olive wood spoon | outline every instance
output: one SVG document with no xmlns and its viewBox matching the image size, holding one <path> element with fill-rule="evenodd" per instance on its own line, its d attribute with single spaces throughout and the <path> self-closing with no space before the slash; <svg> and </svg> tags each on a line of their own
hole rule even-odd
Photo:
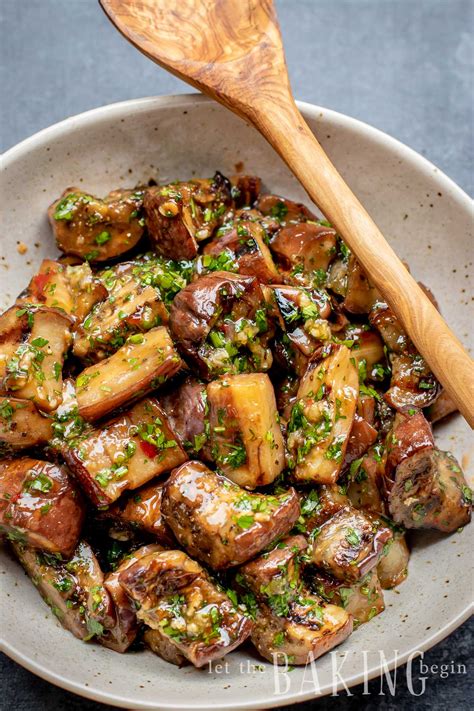
<svg viewBox="0 0 474 711">
<path fill-rule="evenodd" d="M 254 125 L 280 155 L 306 190 L 309 196 L 344 239 L 404 327 L 417 348 L 471 426 L 474 427 L 474 363 L 438 312 L 388 244 L 378 228 L 332 164 L 300 114 L 291 92 L 279 27 L 272 0 L 136 0 L 100 0 L 103 9 L 122 34 L 147 56 L 171 72 L 199 89 Z"/>
</svg>

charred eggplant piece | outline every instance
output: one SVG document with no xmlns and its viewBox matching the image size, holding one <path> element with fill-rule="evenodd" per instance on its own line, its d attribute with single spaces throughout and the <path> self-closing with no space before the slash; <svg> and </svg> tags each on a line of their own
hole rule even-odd
<svg viewBox="0 0 474 711">
<path fill-rule="evenodd" d="M 365 514 L 352 508 L 345 508 L 338 512 L 321 526 L 318 535 L 314 540 L 313 547 L 310 557 L 312 563 L 337 579 L 354 583 L 359 580 L 377 565 L 379 560 L 383 553 L 384 546 L 392 537 L 391 531 L 377 518 L 369 513 Z"/>
<path fill-rule="evenodd" d="M 0 530 L 7 534 L 8 538 L 65 558 L 71 556 L 78 541 L 85 513 L 85 508 L 81 494 L 68 474 L 67 468 L 27 457 L 15 459 L 5 459 L 0 464 Z"/>
<path fill-rule="evenodd" d="M 377 567 L 377 575 L 383 589 L 391 589 L 402 583 L 406 578 L 408 574 L 408 564 L 410 553 L 405 538 L 404 534 L 399 531 L 393 531 L 393 538 L 385 545 L 383 554 Z"/>
<path fill-rule="evenodd" d="M 121 630 L 123 643 L 123 648 L 115 651 L 126 651 L 126 648 L 132 644 L 136 638 L 139 627 L 136 614 L 136 609 L 134 604 L 127 595 L 119 580 L 121 573 L 146 556 L 163 550 L 162 546 L 155 544 L 150 544 L 141 547 L 125 557 L 124 561 L 114 570 L 106 575 L 104 579 L 104 586 L 111 598 L 113 602 L 117 619 L 117 627 Z"/>
<path fill-rule="evenodd" d="M 231 192 L 234 203 L 237 208 L 241 208 L 245 206 L 252 206 L 259 197 L 261 190 L 262 182 L 260 177 L 251 175 L 234 175 L 236 176 L 231 176 L 230 181 L 232 185 Z"/>
<path fill-rule="evenodd" d="M 345 464 L 349 464 L 358 459 L 367 452 L 370 446 L 374 444 L 377 439 L 378 433 L 376 429 L 365 419 L 356 413 L 353 422 L 345 455 Z"/>
<path fill-rule="evenodd" d="M 309 221 L 318 223 L 317 217 L 303 204 L 272 194 L 262 194 L 255 203 L 255 208 L 260 211 L 263 215 L 271 217 L 278 221 L 281 227 L 285 227 L 291 225 Z"/>
<path fill-rule="evenodd" d="M 269 370 L 272 362 L 272 356 L 268 343 L 274 332 L 266 318 L 262 289 L 256 279 L 224 272 L 214 272 L 201 277 L 178 293 L 170 308 L 170 330 L 185 356 L 197 369 L 202 378 L 209 380 L 219 375 L 242 372 Z"/>
<path fill-rule="evenodd" d="M 71 341 L 70 327 L 72 319 L 60 310 L 46 307 L 24 306 L 19 309 L 14 305 L 0 317 L 0 394 L 14 393 L 17 398 L 32 400 L 39 409 L 49 412 L 57 408 L 61 402 L 63 361 Z"/>
<path fill-rule="evenodd" d="M 227 269 L 244 275 L 256 277 L 261 283 L 270 283 L 280 281 L 279 273 L 273 261 L 271 253 L 265 241 L 265 233 L 263 227 L 257 222 L 243 220 L 236 223 L 225 235 L 212 240 L 203 248 L 203 255 L 199 263 L 199 269 L 202 273 L 222 269 L 222 254 L 226 256 L 225 268 Z"/>
<path fill-rule="evenodd" d="M 183 552 L 176 550 L 150 554 L 130 566 L 119 575 L 119 582 L 129 596 L 138 604 L 137 617 L 175 647 L 179 655 L 185 657 L 197 668 L 229 653 L 243 642 L 251 632 L 252 622 L 237 610 L 230 598 L 219 590 L 202 567 Z M 158 652 L 163 646 L 155 644 L 155 648 Z"/>
<path fill-rule="evenodd" d="M 156 252 L 165 257 L 177 260 L 182 259 L 192 259 L 197 255 L 199 242 L 210 237 L 222 221 L 222 217 L 232 204 L 230 181 L 217 172 L 212 180 L 196 180 L 154 187 L 146 191 L 144 201 L 145 219 L 149 235 Z"/>
<path fill-rule="evenodd" d="M 45 444 L 52 438 L 52 424 L 50 419 L 41 415 L 31 401 L 16 398 L 0 397 L 0 454 L 3 449 L 19 450 L 30 447 Z"/>
<path fill-rule="evenodd" d="M 19 543 L 13 543 L 14 551 L 43 598 L 64 628 L 83 641 L 88 641 L 94 637 L 100 644 L 119 652 L 124 652 L 129 645 L 128 638 L 118 623 L 112 600 L 104 586 L 104 577 L 96 558 L 88 543 L 81 541 L 75 550 L 73 556 L 67 563 L 63 563 L 46 554 L 38 552 Z"/>
<path fill-rule="evenodd" d="M 392 375 L 389 389 L 384 396 L 390 406 L 399 409 L 408 406 L 422 408 L 431 405 L 436 399 L 440 392 L 440 386 L 434 375 L 432 374 L 422 356 L 417 352 L 397 318 L 386 304 L 382 302 L 377 302 L 369 314 L 369 319 L 372 325 L 378 329 L 389 351 L 389 358 L 392 370 Z"/>
<path fill-rule="evenodd" d="M 431 427 L 421 411 L 414 408 L 407 407 L 396 414 L 392 427 L 386 438 L 386 460 L 385 471 L 390 484 L 394 471 L 399 465 L 403 461 L 421 450 L 434 448 L 434 441 Z"/>
<path fill-rule="evenodd" d="M 143 284 L 132 263 L 123 264 L 112 272 L 114 278 L 106 279 L 110 286 L 107 299 L 97 304 L 78 327 L 74 335 L 73 353 L 80 358 L 97 363 L 119 349 L 131 335 L 144 333 L 157 326 L 166 325 L 168 321 L 168 311 L 161 299 L 160 291 L 153 286 Z M 141 341 L 138 334 L 135 341 Z"/>
<path fill-rule="evenodd" d="M 127 252 L 137 244 L 145 231 L 140 213 L 143 203 L 143 190 L 115 190 L 103 199 L 92 196 L 76 188 L 68 188 L 59 199 L 50 206 L 48 213 L 58 247 L 64 254 L 75 255 L 91 262 L 101 262 L 117 257 Z"/>
<path fill-rule="evenodd" d="M 141 401 L 128 411 L 99 427 L 93 429 L 63 448 L 63 456 L 86 492 L 96 505 L 112 504 L 125 490 L 138 488 L 160 474 L 186 461 L 187 456 L 170 428 L 165 415 L 155 399 L 150 398 Z"/>
<path fill-rule="evenodd" d="M 349 473 L 348 481 L 347 494 L 352 504 L 355 508 L 375 513 L 386 514 L 386 504 L 382 495 L 384 488 L 384 464 L 376 459 L 376 455 L 374 450 L 370 450 L 365 456 L 352 462 Z"/>
<path fill-rule="evenodd" d="M 211 450 L 209 440 L 209 422 L 206 384 L 192 376 L 188 376 L 179 383 L 175 383 L 160 394 L 160 402 L 167 416 L 173 431 L 177 433 L 179 439 L 191 456 L 199 457 L 205 461 L 212 461 Z"/>
<path fill-rule="evenodd" d="M 239 588 L 249 591 L 243 599 L 248 603 L 253 600 L 255 624 L 251 637 L 253 643 L 263 657 L 276 664 L 306 664 L 319 657 L 344 640 L 352 632 L 352 618 L 342 608 L 328 603 L 305 588 L 300 576 L 300 564 L 304 559 L 307 543 L 302 536 L 293 536 L 283 541 L 272 551 L 243 566 L 235 578 Z"/>
<path fill-rule="evenodd" d="M 310 362 L 307 370 L 300 383 L 296 403 L 293 407 L 288 425 L 287 446 L 291 456 L 290 465 L 293 470 L 292 475 L 297 482 L 332 483 L 337 481 L 343 463 L 356 408 L 359 389 L 358 376 L 348 348 L 339 345 L 326 352 L 321 360 Z"/>
<path fill-rule="evenodd" d="M 176 351 L 168 331 L 165 327 L 156 327 L 143 334 L 135 334 L 128 338 L 126 344 L 108 358 L 85 369 L 76 379 L 76 388 L 79 414 L 85 419 L 93 421 L 104 416 L 113 410 L 147 394 L 161 385 L 178 372 L 182 365 L 182 361 Z"/>
<path fill-rule="evenodd" d="M 276 259 L 278 267 L 285 272 L 289 272 L 291 281 L 299 285 L 311 287 L 325 282 L 326 272 L 335 252 L 336 246 L 336 231 L 332 228 L 316 222 L 305 222 L 281 228 L 271 241 L 270 248 Z"/>
<path fill-rule="evenodd" d="M 317 572 L 311 579 L 311 587 L 325 600 L 335 605 L 341 606 L 353 619 L 355 627 L 369 621 L 374 617 L 384 611 L 385 607 L 382 588 L 376 571 L 372 570 L 359 581 L 353 585 L 349 586 L 337 579 Z"/>
<path fill-rule="evenodd" d="M 188 462 L 173 472 L 165 485 L 162 506 L 162 515 L 179 542 L 189 554 L 214 569 L 218 570 L 240 564 L 255 556 L 273 541 L 290 531 L 300 512 L 297 494 L 292 488 L 279 496 L 271 496 L 246 492 L 228 479 L 211 471 L 200 462 Z"/>
<path fill-rule="evenodd" d="M 173 547 L 175 543 L 173 534 L 165 522 L 161 512 L 163 489 L 164 483 L 153 483 L 139 489 L 131 494 L 122 496 L 119 501 L 111 506 L 101 514 L 101 518 L 108 520 L 125 527 L 129 527 L 136 531 L 150 534 L 156 538 L 158 542 L 169 547 Z"/>
<path fill-rule="evenodd" d="M 352 314 L 368 314 L 379 298 L 379 294 L 375 287 L 371 284 L 368 278 L 357 259 L 356 259 L 352 253 L 349 257 L 347 265 L 347 284 L 345 296 L 342 306 L 348 312 Z"/>
<path fill-rule="evenodd" d="M 458 462 L 450 453 L 431 448 L 425 448 L 406 458 L 397 466 L 394 484 L 389 497 L 389 508 L 394 521 L 402 524 L 407 528 L 431 528 L 450 533 L 469 523 L 471 517 L 472 499 L 472 491 L 468 486 Z"/>
<path fill-rule="evenodd" d="M 300 287 L 284 286 L 278 285 L 266 290 L 265 294 L 271 315 L 275 315 L 284 335 L 275 344 L 276 361 L 281 364 L 284 368 L 301 376 L 305 373 L 310 358 L 321 345 L 331 339 L 331 330 L 327 319 L 332 311 L 327 293 L 322 290 L 308 290 Z"/>
<path fill-rule="evenodd" d="M 88 263 L 75 266 L 69 266 L 53 260 L 44 259 L 38 273 L 31 280 L 24 297 L 17 301 L 61 309 L 76 319 L 81 320 L 86 316 L 95 304 L 107 297 L 107 290 L 93 274 Z"/>
<path fill-rule="evenodd" d="M 319 528 L 329 519 L 341 510 L 350 507 L 350 502 L 345 493 L 343 488 L 335 484 L 329 485 L 321 485 L 304 493 L 300 502 L 301 514 L 296 525 L 296 529 L 307 536 L 312 540 L 319 532 Z"/>
<path fill-rule="evenodd" d="M 225 475 L 240 486 L 250 489 L 272 483 L 285 467 L 285 457 L 283 437 L 281 432 L 273 387 L 267 374 L 256 373 L 227 376 L 208 384 L 207 391 L 209 410 L 210 434 L 213 459 Z"/>
</svg>

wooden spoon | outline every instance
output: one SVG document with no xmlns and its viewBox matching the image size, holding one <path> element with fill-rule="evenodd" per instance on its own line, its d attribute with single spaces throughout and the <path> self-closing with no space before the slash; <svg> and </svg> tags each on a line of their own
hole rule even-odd
<svg viewBox="0 0 474 711">
<path fill-rule="evenodd" d="M 122 34 L 151 59 L 249 121 L 257 128 L 280 155 L 304 187 L 312 200 L 335 227 L 400 320 L 415 345 L 471 426 L 474 427 L 474 363 L 427 297 L 405 268 L 368 214 L 334 167 L 298 111 L 291 92 L 278 22 L 272 0 L 124 0 L 100 0 L 103 9 Z"/>
</svg>

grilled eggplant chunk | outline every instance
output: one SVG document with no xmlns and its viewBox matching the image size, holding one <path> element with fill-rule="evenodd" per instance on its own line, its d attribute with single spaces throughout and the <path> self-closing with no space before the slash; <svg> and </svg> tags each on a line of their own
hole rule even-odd
<svg viewBox="0 0 474 711">
<path fill-rule="evenodd" d="M 262 283 L 270 283 L 280 281 L 279 273 L 273 261 L 271 253 L 265 242 L 265 231 L 259 222 L 240 220 L 223 236 L 215 238 L 203 248 L 203 255 L 199 266 L 203 271 L 213 269 L 214 263 L 219 267 L 219 255 L 225 253 L 232 264 L 234 271 L 246 276 L 254 276 Z"/>
<path fill-rule="evenodd" d="M 0 454 L 3 449 L 19 450 L 33 446 L 46 444 L 52 438 L 52 428 L 50 419 L 41 415 L 31 401 L 8 397 L 0 397 Z"/>
<path fill-rule="evenodd" d="M 425 448 L 406 458 L 397 466 L 394 485 L 390 492 L 389 507 L 393 519 L 407 528 L 435 528 L 448 534 L 469 523 L 471 517 L 472 491 L 467 485 L 464 475 L 457 461 L 450 453 L 431 448 Z"/>
<path fill-rule="evenodd" d="M 237 208 L 241 208 L 245 206 L 252 206 L 258 198 L 261 191 L 262 181 L 260 177 L 252 175 L 234 175 L 229 179 L 232 185 L 231 192 L 234 203 Z"/>
<path fill-rule="evenodd" d="M 356 259 L 352 253 L 347 260 L 347 276 L 345 296 L 342 305 L 343 309 L 352 314 L 368 314 L 379 298 L 379 294 L 375 287 L 371 284 L 360 264 Z"/>
<path fill-rule="evenodd" d="M 258 210 L 264 215 L 274 218 L 282 228 L 291 225 L 309 221 L 318 223 L 317 217 L 303 204 L 272 194 L 265 194 L 260 195 L 254 206 Z"/>
<path fill-rule="evenodd" d="M 221 223 L 223 216 L 232 203 L 230 182 L 221 173 L 216 173 L 213 179 L 195 180 L 150 188 L 146 191 L 144 201 L 145 218 L 150 238 L 157 253 L 165 257 L 177 260 L 184 259 L 193 259 L 197 254 L 199 242 L 209 238 Z"/>
<path fill-rule="evenodd" d="M 305 222 L 293 225 L 281 228 L 271 241 L 270 248 L 277 262 L 278 267 L 285 272 L 289 272 L 290 280 L 297 284 L 310 287 L 315 285 L 315 278 L 317 282 L 324 281 L 326 272 L 335 252 L 336 244 L 336 231 L 330 227 L 316 222 Z"/>
<path fill-rule="evenodd" d="M 407 335 L 398 319 L 384 302 L 378 301 L 371 310 L 369 317 L 371 324 L 378 329 L 389 351 L 389 358 L 392 370 L 390 386 L 384 397 L 391 407 L 398 409 L 408 406 L 419 408 L 427 407 L 435 401 L 440 392 L 439 384 L 422 357 L 416 350 Z"/>
<path fill-rule="evenodd" d="M 333 483 L 338 480 L 355 414 L 359 388 L 357 371 L 351 359 L 351 353 L 345 346 L 340 345 L 331 349 L 322 360 L 310 362 L 307 370 L 300 383 L 296 403 L 293 407 L 288 425 L 288 435 L 287 444 L 291 459 L 292 474 L 296 482 Z"/>
<path fill-rule="evenodd" d="M 166 413 L 172 428 L 192 458 L 196 457 L 208 462 L 212 462 L 211 449 L 209 439 L 209 422 L 206 384 L 192 376 L 187 376 L 179 383 L 174 383 L 160 394 L 160 403 Z"/>
<path fill-rule="evenodd" d="M 92 196 L 76 188 L 68 188 L 59 199 L 50 206 L 48 213 L 58 247 L 65 254 L 77 256 L 91 262 L 101 262 L 117 257 L 129 251 L 138 243 L 144 232 L 143 221 L 140 214 L 143 203 L 143 190 L 115 190 L 103 199 Z"/>
<path fill-rule="evenodd" d="M 73 351 L 75 355 L 88 361 L 97 362 L 105 358 L 123 346 L 130 335 L 144 333 L 154 327 L 168 324 L 168 311 L 161 299 L 160 291 L 153 286 L 144 284 L 136 273 L 134 263 L 121 264 L 115 271 L 114 278 L 107 281 L 111 285 L 107 299 L 97 304 L 75 331 Z M 141 338 L 138 334 L 135 340 L 139 342 Z"/>
<path fill-rule="evenodd" d="M 25 294 L 17 303 L 22 302 L 43 305 L 48 307 L 61 309 L 74 318 L 80 321 L 86 316 L 95 304 L 107 297 L 107 290 L 93 274 L 88 263 L 84 263 L 76 266 L 65 265 L 53 260 L 44 259 L 38 273 L 32 278 Z"/>
<path fill-rule="evenodd" d="M 350 502 L 343 489 L 335 483 L 329 485 L 321 485 L 304 493 L 300 499 L 301 514 L 296 526 L 297 530 L 304 534 L 312 539 L 319 534 L 319 527 L 339 511 L 350 506 Z"/>
<path fill-rule="evenodd" d="M 383 553 L 384 545 L 393 537 L 390 529 L 374 516 L 369 513 L 365 514 L 349 506 L 339 511 L 322 525 L 317 536 L 314 540 L 312 551 L 310 555 L 312 563 L 337 579 L 353 583 L 359 580 L 376 566 Z"/>
<path fill-rule="evenodd" d="M 434 441 L 431 427 L 422 412 L 414 408 L 407 407 L 396 414 L 392 427 L 386 438 L 386 461 L 385 470 L 388 481 L 387 482 L 388 488 L 390 488 L 390 482 L 393 476 L 395 469 L 405 460 L 421 450 L 434 448 Z"/>
<path fill-rule="evenodd" d="M 135 334 L 113 355 L 97 364 L 86 368 L 76 379 L 76 388 L 79 414 L 86 420 L 95 420 L 104 416 L 112 410 L 124 405 L 146 394 L 161 385 L 181 368 L 182 362 L 174 347 L 168 331 L 165 327 L 156 327 L 143 334 Z"/>
<path fill-rule="evenodd" d="M 162 515 L 179 542 L 189 554 L 214 569 L 218 570 L 240 564 L 255 556 L 273 541 L 289 531 L 299 516 L 299 504 L 296 492 L 292 489 L 278 496 L 271 496 L 246 492 L 226 478 L 209 470 L 200 462 L 188 462 L 172 472 L 165 485 L 162 504 Z"/>
<path fill-rule="evenodd" d="M 124 648 L 116 651 L 126 651 L 126 648 L 132 644 L 136 638 L 139 627 L 136 614 L 136 608 L 134 603 L 127 595 L 119 580 L 121 573 L 146 556 L 163 550 L 162 546 L 155 544 L 150 544 L 141 547 L 128 555 L 125 558 L 116 569 L 106 575 L 104 579 L 104 586 L 111 598 L 113 602 L 117 619 L 118 626 L 122 633 L 123 645 Z"/>
<path fill-rule="evenodd" d="M 52 556 L 36 551 L 17 542 L 13 544 L 15 553 L 45 601 L 50 607 L 62 626 L 78 638 L 87 641 L 94 638 L 102 645 L 119 652 L 124 652 L 129 645 L 127 634 L 122 628 L 117 618 L 112 600 L 104 586 L 104 577 L 94 553 L 88 543 L 81 541 L 77 546 L 71 559 L 66 563 L 60 562 Z"/>
<path fill-rule="evenodd" d="M 387 542 L 384 547 L 384 552 L 377 567 L 377 575 L 383 589 L 391 589 L 402 583 L 406 578 L 408 574 L 408 563 L 410 554 L 404 534 L 399 531 L 393 531 L 393 538 Z"/>
<path fill-rule="evenodd" d="M 175 550 L 149 554 L 130 566 L 118 576 L 120 583 L 130 597 L 138 604 L 137 617 L 161 636 L 196 667 L 200 667 L 227 654 L 241 644 L 251 633 L 252 622 L 237 610 L 230 598 L 219 590 L 202 567 L 181 551 Z M 158 652 L 162 645 L 155 645 Z"/>
<path fill-rule="evenodd" d="M 272 483 L 285 467 L 285 457 L 283 437 L 281 432 L 273 387 L 267 374 L 256 373 L 227 376 L 212 382 L 207 387 L 212 454 L 216 463 L 225 475 L 240 486 L 250 489 Z"/>
<path fill-rule="evenodd" d="M 201 277 L 178 293 L 170 308 L 170 330 L 187 360 L 195 366 L 202 378 L 209 380 L 219 375 L 243 372 L 268 370 L 272 362 L 272 356 L 268 343 L 273 333 L 265 314 L 263 293 L 257 279 L 224 272 L 214 272 Z"/>
<path fill-rule="evenodd" d="M 305 373 L 310 358 L 320 346 L 332 337 L 330 326 L 327 320 L 331 312 L 328 294 L 322 290 L 309 290 L 299 287 L 279 285 L 266 290 L 266 295 L 271 313 L 276 308 L 276 317 L 284 335 L 275 343 L 275 351 L 276 359 L 287 371 L 296 373 L 300 377 Z"/>
<path fill-rule="evenodd" d="M 63 448 L 63 455 L 82 486 L 95 504 L 104 505 L 112 503 L 126 490 L 138 488 L 156 476 L 186 461 L 186 455 L 170 428 L 165 415 L 155 399 L 149 398 L 139 402 L 132 408 L 102 426 L 93 429 Z"/>
<path fill-rule="evenodd" d="M 282 664 L 306 664 L 321 656 L 348 637 L 352 630 L 352 618 L 342 608 L 332 604 L 327 604 L 321 597 L 313 595 L 303 584 L 300 577 L 300 563 L 307 544 L 302 536 L 293 536 L 281 542 L 278 547 L 242 567 L 236 577 L 237 585 L 243 589 L 249 591 L 254 600 L 255 614 L 255 624 L 251 637 L 253 643 L 261 655 L 273 663 Z"/>
<path fill-rule="evenodd" d="M 61 401 L 63 360 L 71 342 L 70 328 L 72 319 L 60 310 L 46 307 L 24 306 L 19 309 L 15 305 L 0 316 L 0 394 L 14 393 L 17 398 L 32 400 L 39 409 L 49 412 L 57 408 Z"/>
<path fill-rule="evenodd" d="M 118 525 L 131 528 L 135 531 L 151 534 L 159 543 L 171 547 L 175 544 L 174 536 L 164 520 L 161 511 L 163 489 L 164 483 L 153 483 L 139 489 L 131 494 L 123 496 L 99 516 L 104 519 L 111 520 Z"/>
<path fill-rule="evenodd" d="M 67 468 L 28 457 L 15 459 L 5 459 L 0 464 L 0 529 L 11 539 L 65 558 L 71 555 L 78 541 L 85 513 L 85 508 L 81 494 L 68 474 Z"/>
<path fill-rule="evenodd" d="M 350 469 L 347 493 L 351 503 L 356 508 L 375 513 L 386 514 L 386 504 L 382 495 L 384 488 L 384 464 L 376 459 L 374 450 L 370 450 L 365 456 L 353 462 Z"/>
<path fill-rule="evenodd" d="M 325 600 L 335 605 L 341 606 L 353 619 L 354 627 L 369 621 L 375 616 L 384 611 L 385 607 L 382 588 L 376 571 L 372 570 L 356 583 L 350 586 L 345 583 L 330 576 L 317 572 L 311 579 L 311 587 Z"/>
<path fill-rule="evenodd" d="M 367 452 L 370 446 L 374 444 L 377 439 L 378 435 L 377 429 L 364 418 L 355 413 L 353 422 L 344 458 L 345 465 L 349 464 L 358 459 Z"/>
</svg>

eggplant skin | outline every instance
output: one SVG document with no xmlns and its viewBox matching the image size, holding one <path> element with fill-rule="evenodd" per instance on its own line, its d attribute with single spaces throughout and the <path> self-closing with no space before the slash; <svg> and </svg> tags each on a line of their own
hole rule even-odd
<svg viewBox="0 0 474 711">
<path fill-rule="evenodd" d="M 272 360 L 268 342 L 273 333 L 266 319 L 263 328 L 256 323 L 259 310 L 264 318 L 264 297 L 259 282 L 253 277 L 243 276 L 227 272 L 216 271 L 202 276 L 181 290 L 175 297 L 171 305 L 169 326 L 172 335 L 187 360 L 204 380 L 211 380 L 218 375 L 236 372 L 269 370 Z M 216 344 L 212 343 L 212 335 Z"/>
<path fill-rule="evenodd" d="M 175 260 L 192 259 L 197 255 L 199 241 L 209 238 L 213 232 L 222 222 L 223 216 L 232 205 L 230 182 L 218 171 L 212 179 L 201 179 L 153 187 L 146 191 L 144 199 L 145 217 L 149 235 L 155 250 L 158 254 Z"/>
<path fill-rule="evenodd" d="M 173 550 L 149 554 L 133 564 L 120 574 L 119 581 L 129 597 L 137 603 L 137 617 L 149 627 L 160 632 L 169 644 L 165 656 L 170 657 L 170 645 L 175 646 L 178 660 L 183 656 L 198 668 L 230 652 L 242 643 L 250 634 L 253 624 L 251 620 L 238 611 L 229 597 L 216 586 L 203 568 L 182 551 Z M 155 651 L 163 652 L 163 643 L 155 646 Z"/>
<path fill-rule="evenodd" d="M 97 560 L 89 544 L 82 540 L 78 544 L 71 559 L 66 564 L 53 557 L 16 542 L 12 543 L 13 550 L 41 595 L 63 627 L 80 639 L 87 642 L 94 637 L 101 645 L 122 653 L 129 645 L 118 622 L 113 602 L 104 586 L 104 577 Z"/>
<path fill-rule="evenodd" d="M 100 515 L 101 518 L 109 519 L 123 525 L 128 526 L 134 530 L 151 534 L 160 543 L 171 547 L 176 544 L 171 530 L 164 521 L 161 511 L 162 498 L 164 483 L 153 483 L 137 490 L 132 493 L 121 496 L 119 500 Z"/>
<path fill-rule="evenodd" d="M 450 533 L 467 524 L 471 520 L 472 493 L 466 482 L 462 471 L 456 459 L 449 453 L 434 449 L 423 449 L 409 457 L 399 464 L 396 470 L 394 484 L 391 490 L 389 500 L 389 510 L 394 520 L 408 528 L 431 528 Z"/>
<path fill-rule="evenodd" d="M 79 413 L 84 419 L 92 421 L 99 419 L 115 409 L 133 401 L 161 385 L 178 372 L 183 364 L 175 349 L 167 328 L 160 326 L 140 335 L 140 340 L 134 340 L 135 335 L 113 355 L 97 364 L 86 368 L 76 379 L 77 400 Z"/>
<path fill-rule="evenodd" d="M 349 586 L 344 582 L 317 571 L 311 573 L 311 587 L 327 601 L 342 607 L 353 617 L 354 627 L 369 621 L 375 616 L 384 611 L 385 607 L 382 587 L 377 572 L 374 568 L 356 583 Z"/>
<path fill-rule="evenodd" d="M 7 449 L 18 450 L 38 445 L 46 444 L 52 437 L 52 420 L 39 413 L 32 401 L 11 397 L 0 397 L 0 456 L 3 446 Z"/>
<path fill-rule="evenodd" d="M 0 530 L 10 538 L 61 557 L 68 558 L 72 555 L 78 541 L 85 515 L 85 503 L 66 466 L 60 466 L 28 457 L 15 459 L 7 459 L 0 463 Z"/>
<path fill-rule="evenodd" d="M 388 484 L 390 489 L 390 482 L 393 477 L 394 470 L 406 459 L 412 456 L 419 451 L 434 448 L 434 440 L 432 430 L 430 425 L 423 413 L 415 408 L 406 407 L 396 414 L 391 430 L 387 435 L 386 442 L 387 457 L 385 469 L 386 475 L 389 480 Z"/>
<path fill-rule="evenodd" d="M 273 550 L 242 566 L 236 576 L 236 586 L 239 591 L 249 591 L 245 600 L 253 599 L 255 623 L 251 636 L 252 642 L 262 656 L 275 664 L 305 664 L 319 657 L 344 640 L 352 632 L 352 617 L 341 607 L 327 603 L 319 596 L 315 596 L 304 585 L 301 575 L 301 563 L 305 561 L 307 542 L 303 536 L 297 535 L 282 540 Z"/>
<path fill-rule="evenodd" d="M 295 489 L 290 489 L 277 497 L 246 492 L 228 479 L 211 471 L 201 462 L 191 461 L 174 470 L 165 485 L 162 506 L 163 516 L 180 544 L 191 555 L 215 570 L 219 570 L 240 564 L 252 558 L 275 540 L 291 530 L 300 513 L 299 501 Z"/>
<path fill-rule="evenodd" d="M 48 215 L 59 249 L 66 254 L 78 256 L 91 262 L 99 262 L 117 257 L 133 248 L 143 235 L 144 229 L 139 214 L 143 200 L 143 192 L 139 190 L 115 190 L 103 199 L 91 196 L 76 188 L 71 187 L 66 189 L 59 199 L 54 202 L 48 210 Z"/>
<path fill-rule="evenodd" d="M 217 257 L 224 252 L 235 262 L 235 269 L 239 274 L 256 277 L 260 283 L 280 282 L 281 278 L 272 258 L 270 251 L 265 242 L 265 231 L 259 223 L 249 220 L 241 220 L 233 226 L 229 224 L 229 231 L 224 235 L 211 240 L 203 249 L 202 269 L 206 269 L 206 262 L 212 263 L 212 257 Z"/>
<path fill-rule="evenodd" d="M 168 424 L 166 416 L 154 398 L 145 398 L 126 411 L 96 428 L 91 428 L 76 442 L 66 443 L 62 448 L 62 453 L 72 471 L 88 495 L 96 505 L 107 505 L 117 500 L 124 490 L 138 488 L 157 476 L 186 461 L 187 457 Z"/>
<path fill-rule="evenodd" d="M 384 546 L 393 537 L 390 529 L 382 524 L 380 520 L 368 513 L 364 513 L 349 507 L 339 511 L 322 525 L 313 543 L 313 547 L 310 556 L 311 562 L 337 579 L 354 583 L 375 567 L 383 554 Z"/>
<path fill-rule="evenodd" d="M 193 376 L 188 376 L 179 382 L 174 381 L 169 387 L 165 387 L 160 393 L 159 401 L 166 414 L 172 430 L 176 433 L 183 445 L 189 453 L 191 458 L 199 458 L 207 462 L 212 462 L 211 450 L 209 440 L 209 428 L 206 384 Z"/>
<path fill-rule="evenodd" d="M 117 621 L 117 627 L 121 633 L 122 641 L 121 648 L 115 651 L 124 652 L 134 641 L 138 633 L 139 626 L 136 614 L 136 609 L 134 604 L 127 595 L 119 580 L 121 574 L 131 566 L 142 558 L 154 552 L 160 552 L 164 549 L 159 544 L 150 544 L 141 547 L 126 557 L 114 571 L 107 574 L 104 579 L 104 585 L 113 602 L 115 609 Z"/>
</svg>

